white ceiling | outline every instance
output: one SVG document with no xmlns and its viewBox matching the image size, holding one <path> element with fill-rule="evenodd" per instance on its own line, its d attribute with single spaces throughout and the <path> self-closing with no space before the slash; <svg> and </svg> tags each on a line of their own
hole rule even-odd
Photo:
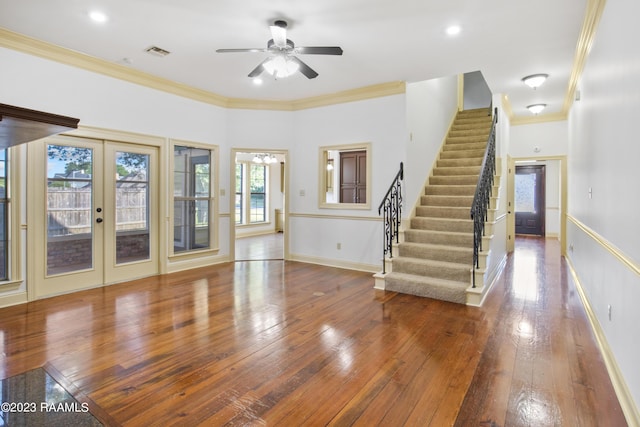
<svg viewBox="0 0 640 427">
<path fill-rule="evenodd" d="M 561 112 L 567 89 L 587 0 L 539 0 L 535 2 L 512 0 L 242 0 L 0 0 L 0 27 L 31 37 L 227 97 L 272 100 L 294 100 L 393 81 L 413 82 L 478 70 L 482 72 L 492 92 L 507 94 L 516 116 L 529 116 L 526 105 L 540 102 L 549 104 L 545 113 Z M 275 19 L 285 19 L 289 24 L 287 36 L 298 46 L 342 46 L 343 56 L 306 55 L 299 57 L 320 74 L 312 81 L 299 74 L 287 79 L 266 79 L 262 86 L 254 86 L 247 74 L 267 56 L 263 53 L 215 53 L 218 48 L 265 47 L 270 35 L 269 27 Z M 548 73 L 551 77 L 535 92 L 523 84 L 520 78 L 533 73 Z M 88 12 L 95 8 L 103 11 L 110 17 L 108 22 L 99 25 L 89 20 Z M 162 59 L 143 52 L 152 45 L 172 52 Z M 445 28 L 453 24 L 461 25 L 463 31 L 455 37 L 445 35 Z"/>
</svg>

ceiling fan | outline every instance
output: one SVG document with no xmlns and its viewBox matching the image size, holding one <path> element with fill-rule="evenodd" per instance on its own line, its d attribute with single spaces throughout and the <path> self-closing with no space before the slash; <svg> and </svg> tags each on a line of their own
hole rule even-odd
<svg viewBox="0 0 640 427">
<path fill-rule="evenodd" d="M 267 43 L 267 48 L 216 49 L 216 52 L 221 53 L 254 52 L 263 52 L 271 54 L 247 75 L 251 78 L 258 77 L 264 70 L 276 78 L 281 78 L 290 76 L 299 71 L 308 78 L 312 79 L 318 76 L 318 73 L 297 57 L 295 54 L 342 55 L 343 51 L 340 47 L 314 46 L 308 47 L 296 47 L 294 43 L 286 37 L 287 22 L 282 20 L 276 20 L 270 28 L 272 37 Z"/>
</svg>

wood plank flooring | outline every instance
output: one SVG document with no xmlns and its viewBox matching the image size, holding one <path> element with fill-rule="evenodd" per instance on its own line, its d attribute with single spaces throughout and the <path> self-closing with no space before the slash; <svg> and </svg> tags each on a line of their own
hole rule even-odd
<svg viewBox="0 0 640 427">
<path fill-rule="evenodd" d="M 284 250 L 283 241 L 284 233 L 271 233 L 269 234 L 237 238 L 235 242 L 235 256 L 237 261 L 258 260 L 284 260 Z"/>
<path fill-rule="evenodd" d="M 237 262 L 111 286 L 0 309 L 0 379 L 42 366 L 81 402 L 87 402 L 95 416 L 107 425 L 142 426 L 160 425 L 381 426 L 622 426 L 626 424 L 574 286 L 555 241 L 526 238 L 517 240 L 515 253 L 481 309 L 373 289 L 372 274 L 294 262 L 276 261 Z"/>
</svg>

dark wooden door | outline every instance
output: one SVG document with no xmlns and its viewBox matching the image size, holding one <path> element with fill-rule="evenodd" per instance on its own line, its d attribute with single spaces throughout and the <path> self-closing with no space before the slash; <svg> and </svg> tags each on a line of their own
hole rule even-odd
<svg viewBox="0 0 640 427">
<path fill-rule="evenodd" d="M 340 153 L 340 203 L 366 203 L 366 151 L 343 152 Z"/>
<path fill-rule="evenodd" d="M 528 165 L 526 166 L 516 166 L 515 187 L 515 230 L 516 234 L 525 234 L 545 236 L 545 165 Z"/>
</svg>

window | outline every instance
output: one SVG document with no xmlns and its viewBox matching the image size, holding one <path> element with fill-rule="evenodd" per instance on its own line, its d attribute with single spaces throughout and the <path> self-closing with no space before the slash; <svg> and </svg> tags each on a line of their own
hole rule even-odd
<svg viewBox="0 0 640 427">
<path fill-rule="evenodd" d="M 211 220 L 213 215 L 212 177 L 212 150 L 174 145 L 174 180 L 173 184 L 174 226 L 174 253 L 211 248 L 211 233 L 214 228 Z"/>
<path fill-rule="evenodd" d="M 370 209 L 371 156 L 370 143 L 344 145 L 324 147 L 320 147 L 319 182 L 319 206 L 323 208 L 346 209 Z"/>
<path fill-rule="evenodd" d="M 238 162 L 236 165 L 236 196 L 235 211 L 236 224 L 241 225 L 261 223 L 267 222 L 268 195 L 267 191 L 269 179 L 269 169 L 268 165 L 245 162 Z"/>
<path fill-rule="evenodd" d="M 9 188 L 8 177 L 8 172 L 7 149 L 2 149 L 0 152 L 0 281 L 7 280 L 9 275 L 8 258 L 10 250 L 8 245 L 9 241 L 8 237 L 9 233 L 9 198 L 7 189 Z"/>
</svg>

